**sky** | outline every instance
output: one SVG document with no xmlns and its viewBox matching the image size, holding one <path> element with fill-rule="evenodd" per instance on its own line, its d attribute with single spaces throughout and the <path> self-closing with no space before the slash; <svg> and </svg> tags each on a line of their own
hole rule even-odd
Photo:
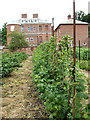
<svg viewBox="0 0 90 120">
<path fill-rule="evenodd" d="M 38 13 L 39 18 L 45 20 L 47 20 L 51 22 L 53 17 L 54 19 L 55 27 L 59 26 L 57 25 L 66 20 L 67 20 L 68 13 L 69 15 L 70 13 L 73 18 L 73 0 L 1 0 L 0 3 L 0 28 L 2 28 L 2 25 L 6 22 L 8 22 L 20 19 L 21 18 L 21 14 L 23 13 L 27 13 L 28 18 L 32 18 L 32 14 L 37 13 Z M 76 11 L 77 11 L 81 10 L 85 12 L 85 14 L 88 14 L 88 3 L 90 0 L 75 0 L 76 6 Z"/>
</svg>

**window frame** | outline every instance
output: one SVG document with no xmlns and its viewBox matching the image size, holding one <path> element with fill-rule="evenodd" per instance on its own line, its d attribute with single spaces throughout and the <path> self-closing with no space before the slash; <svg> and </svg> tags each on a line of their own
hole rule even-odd
<svg viewBox="0 0 90 120">
<path fill-rule="evenodd" d="M 10 31 L 15 31 L 15 27 L 16 26 L 12 25 Z"/>
<path fill-rule="evenodd" d="M 24 30 L 24 26 L 21 26 L 21 32 L 25 31 Z"/>
<path fill-rule="evenodd" d="M 39 31 L 42 31 L 42 25 L 39 25 Z"/>
<path fill-rule="evenodd" d="M 29 38 L 27 36 L 26 40 L 29 44 Z M 28 39 L 28 40 L 27 41 L 27 39 Z"/>
<path fill-rule="evenodd" d="M 33 25 L 30 26 L 30 31 L 33 31 Z"/>
<path fill-rule="evenodd" d="M 32 37 L 31 36 L 30 41 L 34 41 L 34 38 Z"/>
</svg>

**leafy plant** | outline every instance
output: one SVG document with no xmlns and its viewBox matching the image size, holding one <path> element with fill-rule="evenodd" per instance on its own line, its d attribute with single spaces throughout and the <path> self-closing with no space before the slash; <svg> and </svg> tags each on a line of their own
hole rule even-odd
<svg viewBox="0 0 90 120">
<path fill-rule="evenodd" d="M 49 118 L 56 119 L 72 119 L 72 111 L 73 93 L 73 85 L 75 85 L 72 74 L 73 70 L 73 58 L 72 54 L 73 51 L 69 45 L 71 43 L 68 41 L 73 39 L 70 36 L 66 35 L 67 36 L 63 36 L 63 37 L 57 45 L 56 40 L 57 38 L 52 36 L 49 42 L 46 42 L 37 47 L 38 48 L 34 51 L 33 60 L 33 80 L 38 88 L 38 90 L 40 93 L 40 97 L 44 100 L 44 104 L 46 108 L 46 110 L 49 114 Z M 76 105 L 75 114 L 75 118 L 81 118 L 81 114 L 80 110 L 82 109 L 82 105 L 80 102 L 81 99 L 87 99 L 87 95 L 84 93 L 85 89 L 84 83 L 85 81 L 84 75 L 78 70 L 76 68 L 76 71 L 75 76 L 76 76 L 75 80 L 77 81 L 76 84 Z M 58 50 L 55 49 L 58 47 Z"/>
<path fill-rule="evenodd" d="M 22 52 L 17 52 L 13 54 L 6 52 L 2 54 L 2 67 L 1 65 L 2 71 L 2 77 L 4 77 L 8 75 L 9 74 L 18 67 L 19 67 L 23 66 L 19 64 L 24 60 L 28 58 L 27 57 L 26 53 Z"/>
</svg>

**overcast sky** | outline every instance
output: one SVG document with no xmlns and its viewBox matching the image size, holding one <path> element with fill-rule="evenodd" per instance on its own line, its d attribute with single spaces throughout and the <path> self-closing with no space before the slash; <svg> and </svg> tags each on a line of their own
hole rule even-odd
<svg viewBox="0 0 90 120">
<path fill-rule="evenodd" d="M 69 14 L 73 15 L 73 0 L 1 0 L 0 3 L 0 29 L 4 23 L 7 22 L 8 22 L 20 19 L 21 18 L 21 14 L 23 13 L 27 13 L 28 17 L 28 18 L 32 18 L 32 14 L 34 13 L 38 13 L 39 14 L 39 18 L 51 21 L 53 16 L 55 20 L 55 27 L 60 23 L 66 20 L 67 20 L 67 15 Z M 76 2 L 76 11 L 82 10 L 83 11 L 87 14 L 88 14 L 88 3 L 90 0 L 75 0 Z"/>
</svg>

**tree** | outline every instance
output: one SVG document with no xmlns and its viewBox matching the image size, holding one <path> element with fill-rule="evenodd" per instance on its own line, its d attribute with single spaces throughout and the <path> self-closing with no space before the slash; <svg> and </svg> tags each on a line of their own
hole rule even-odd
<svg viewBox="0 0 90 120">
<path fill-rule="evenodd" d="M 25 34 L 19 33 L 15 31 L 8 34 L 8 38 L 9 36 L 11 39 L 11 40 L 8 46 L 8 47 L 10 51 L 14 51 L 18 49 L 20 49 L 24 47 L 28 47 L 28 44 L 25 40 Z"/>
<path fill-rule="evenodd" d="M 82 21 L 84 22 L 88 22 L 89 23 L 88 28 L 88 37 L 90 37 L 90 14 L 86 14 L 88 15 L 83 16 Z"/>
<path fill-rule="evenodd" d="M 76 14 L 76 20 L 78 20 L 82 21 L 82 20 L 85 15 L 86 14 L 82 11 L 78 11 L 74 14 Z"/>
<path fill-rule="evenodd" d="M 90 23 L 90 14 L 86 14 L 88 15 L 83 16 L 82 20 L 83 22 L 87 22 Z"/>
<path fill-rule="evenodd" d="M 6 45 L 7 43 L 7 23 L 4 23 L 2 30 L 2 45 Z"/>
<path fill-rule="evenodd" d="M 2 44 L 2 32 L 0 28 L 0 44 Z"/>
<path fill-rule="evenodd" d="M 76 15 L 76 19 L 82 21 L 82 22 L 86 22 L 89 23 L 88 28 L 88 37 L 90 37 L 90 14 L 88 14 L 86 15 L 83 11 L 79 11 L 79 13 L 77 10 Z"/>
<path fill-rule="evenodd" d="M 88 25 L 88 37 L 90 37 L 90 25 Z"/>
</svg>

